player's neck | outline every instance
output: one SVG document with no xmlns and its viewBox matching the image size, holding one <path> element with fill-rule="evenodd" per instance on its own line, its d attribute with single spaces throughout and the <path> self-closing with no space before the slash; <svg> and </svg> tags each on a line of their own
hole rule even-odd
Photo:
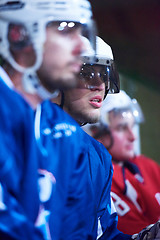
<svg viewBox="0 0 160 240">
<path fill-rule="evenodd" d="M 20 92 L 24 98 L 28 103 L 34 110 L 38 107 L 36 106 L 42 102 L 42 99 L 37 95 L 39 94 L 31 94 L 26 92 L 22 89 L 21 88 Z"/>
<path fill-rule="evenodd" d="M 27 93 L 24 89 L 22 81 L 23 75 L 23 73 L 21 73 L 12 68 L 9 64 L 5 64 L 4 68 L 11 80 L 15 88 L 19 93 L 28 103 L 33 109 L 36 109 L 37 105 L 41 103 L 42 101 L 42 100 L 37 94 L 33 94 Z"/>
</svg>

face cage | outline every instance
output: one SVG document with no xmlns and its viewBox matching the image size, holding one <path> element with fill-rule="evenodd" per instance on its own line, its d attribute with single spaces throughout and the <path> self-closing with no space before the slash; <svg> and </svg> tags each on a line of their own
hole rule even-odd
<svg viewBox="0 0 160 240">
<path fill-rule="evenodd" d="M 92 89 L 96 88 L 96 85 L 94 85 L 95 73 L 93 69 L 94 66 L 99 66 L 102 68 L 102 72 L 100 72 L 98 73 L 98 77 L 101 78 L 102 83 L 105 83 L 105 98 L 108 93 L 118 93 L 120 89 L 120 85 L 118 72 L 116 70 L 114 63 L 112 62 L 113 63 L 109 66 L 102 65 L 96 64 L 83 64 L 83 65 L 80 72 L 80 80 L 83 81 L 84 85 L 83 87 L 85 88 Z"/>
</svg>

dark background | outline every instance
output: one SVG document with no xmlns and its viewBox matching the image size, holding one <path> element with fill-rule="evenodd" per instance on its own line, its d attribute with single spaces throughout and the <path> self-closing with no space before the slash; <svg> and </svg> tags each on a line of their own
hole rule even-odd
<svg viewBox="0 0 160 240">
<path fill-rule="evenodd" d="M 141 126 L 141 152 L 149 157 L 153 158 L 160 163 L 160 83 L 160 0 L 90 0 L 92 6 L 94 18 L 96 21 L 98 29 L 98 35 L 112 47 L 116 64 L 120 74 L 121 85 L 121 89 L 124 89 L 133 99 L 133 97 L 137 99 L 141 106 L 145 117 L 145 122 Z"/>
</svg>

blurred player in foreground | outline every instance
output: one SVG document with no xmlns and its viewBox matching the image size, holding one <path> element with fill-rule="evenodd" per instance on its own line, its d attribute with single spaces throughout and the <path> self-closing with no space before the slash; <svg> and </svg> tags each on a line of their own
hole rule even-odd
<svg viewBox="0 0 160 240">
<path fill-rule="evenodd" d="M 59 154 L 60 150 L 56 145 L 50 153 L 49 143 L 47 149 L 43 148 L 43 139 L 40 133 L 39 115 L 41 106 L 37 105 L 44 100 L 56 96 L 56 88 L 69 88 L 75 86 L 77 81 L 76 76 L 80 69 L 82 62 L 80 55 L 85 49 L 85 45 L 82 39 L 85 36 L 91 44 L 94 39 L 92 20 L 92 13 L 90 3 L 86 0 L 79 1 L 75 0 L 59 1 L 61 0 L 35 0 L 31 1 L 23 0 L 18 1 L 12 0 L 2 0 L 0 3 L 0 54 L 3 60 L 3 64 L 0 70 L 0 93 L 1 103 L 0 108 L 1 122 L 0 141 L 2 152 L 0 158 L 1 170 L 0 186 L 1 191 L 0 234 L 1 239 L 50 239 L 87 239 L 88 230 L 86 228 L 87 217 L 86 212 L 87 204 L 84 204 L 87 197 L 86 190 L 87 175 L 85 169 L 86 162 L 82 155 L 85 153 L 84 148 L 78 147 L 79 154 L 74 150 L 70 159 L 70 163 L 63 160 L 63 164 L 68 170 L 60 169 Z M 73 143 L 67 149 L 77 149 L 79 139 L 77 126 L 73 125 L 72 127 L 75 137 Z M 63 117 L 62 111 L 54 111 Z M 35 115 L 35 137 L 34 134 L 34 113 Z M 54 120 L 58 115 L 54 114 Z M 36 113 L 32 110 L 36 108 Z M 77 182 L 82 182 L 77 186 Z M 47 112 L 48 108 L 43 109 Z M 55 126 L 57 122 L 55 119 Z"/>
</svg>

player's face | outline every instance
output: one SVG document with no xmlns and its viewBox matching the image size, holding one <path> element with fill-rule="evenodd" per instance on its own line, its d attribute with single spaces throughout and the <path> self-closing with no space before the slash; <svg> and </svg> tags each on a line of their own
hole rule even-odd
<svg viewBox="0 0 160 240">
<path fill-rule="evenodd" d="M 105 85 L 97 73 L 101 72 L 100 71 L 101 66 L 95 65 L 97 66 L 92 66 L 92 71 L 93 69 L 95 74 L 94 77 L 91 81 L 90 84 L 92 83 L 93 87 L 91 88 L 86 88 L 86 83 L 84 79 L 84 81 L 80 80 L 79 85 L 77 88 L 65 91 L 65 95 L 64 108 L 72 117 L 76 119 L 76 121 L 80 123 L 80 124 L 88 122 L 89 123 L 93 123 L 98 121 L 100 116 L 100 108 L 101 108 L 104 97 L 105 91 Z"/>
<path fill-rule="evenodd" d="M 113 144 L 109 151 L 114 159 L 121 161 L 124 161 L 134 157 L 134 146 L 135 136 L 133 131 L 134 123 L 134 118 L 131 112 L 129 111 L 125 112 L 117 115 L 114 115 L 114 111 L 109 114 L 110 125 L 110 128 L 113 139 Z"/>
<path fill-rule="evenodd" d="M 81 33 L 81 27 L 79 26 L 70 27 L 66 26 L 61 32 L 58 28 L 58 26 L 56 23 L 52 23 L 47 27 L 46 34 L 46 41 L 44 45 L 43 61 L 41 66 L 38 71 L 38 75 L 43 85 L 49 90 L 60 88 L 66 88 L 75 86 L 77 81 L 76 75 L 79 73 L 81 67 L 82 61 L 81 63 L 80 55 L 85 48 L 82 40 Z"/>
</svg>

